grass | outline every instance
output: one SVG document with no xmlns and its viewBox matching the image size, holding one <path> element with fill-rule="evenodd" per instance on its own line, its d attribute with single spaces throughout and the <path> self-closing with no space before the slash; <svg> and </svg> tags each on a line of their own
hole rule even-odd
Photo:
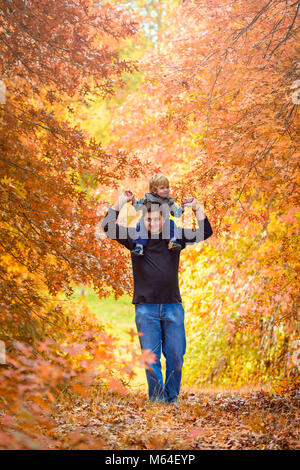
<svg viewBox="0 0 300 470">
<path fill-rule="evenodd" d="M 114 299 L 113 295 L 107 298 L 99 298 L 93 289 L 89 288 L 85 288 L 84 291 L 87 302 L 90 309 L 99 319 L 99 321 L 104 323 L 112 329 L 115 334 L 119 336 L 123 340 L 128 340 L 129 336 L 125 331 L 135 327 L 135 311 L 134 306 L 132 303 L 132 297 L 125 295 L 116 300 Z M 70 299 L 77 299 L 81 294 L 81 287 L 76 287 L 74 290 L 74 294 Z"/>
<path fill-rule="evenodd" d="M 90 288 L 84 288 L 84 294 L 89 308 L 97 317 L 101 323 L 104 323 L 107 330 L 111 332 L 118 337 L 121 343 L 126 344 L 130 339 L 129 335 L 126 331 L 133 329 L 136 333 L 135 316 L 135 308 L 131 296 L 125 295 L 116 300 L 113 295 L 106 298 L 99 298 L 94 290 Z M 136 374 L 135 378 L 131 381 L 130 386 L 134 388 L 147 388 L 146 378 L 144 369 L 140 368 L 135 370 Z M 74 300 L 78 299 L 82 294 L 82 288 L 79 286 L 74 288 L 74 293 L 71 299 Z M 137 334 L 134 338 L 134 343 L 138 349 L 140 348 Z"/>
</svg>

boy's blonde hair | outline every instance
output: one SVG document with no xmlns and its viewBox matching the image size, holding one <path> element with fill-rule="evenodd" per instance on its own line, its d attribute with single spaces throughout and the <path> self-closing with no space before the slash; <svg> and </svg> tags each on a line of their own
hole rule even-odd
<svg viewBox="0 0 300 470">
<path fill-rule="evenodd" d="M 155 192 L 159 187 L 164 186 L 169 186 L 169 181 L 167 177 L 165 175 L 161 174 L 156 174 L 152 176 L 149 183 L 149 191 L 151 192 Z"/>
</svg>

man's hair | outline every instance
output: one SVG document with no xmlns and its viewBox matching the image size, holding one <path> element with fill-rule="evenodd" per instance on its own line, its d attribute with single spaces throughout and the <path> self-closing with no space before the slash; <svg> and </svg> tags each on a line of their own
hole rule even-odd
<svg viewBox="0 0 300 470">
<path fill-rule="evenodd" d="M 160 212 L 164 218 L 167 214 L 165 205 L 161 204 L 158 202 L 151 202 L 149 201 L 144 204 L 145 208 L 143 212 L 144 216 L 145 215 L 148 213 L 155 212 Z"/>
<path fill-rule="evenodd" d="M 144 204 L 148 213 L 151 212 L 155 212 L 160 211 L 160 212 L 162 211 L 161 206 L 162 205 L 158 202 L 151 202 L 149 201 Z"/>
<path fill-rule="evenodd" d="M 149 184 L 149 191 L 152 192 L 156 192 L 157 189 L 162 186 L 169 186 L 169 182 L 168 178 L 164 175 L 160 173 L 156 174 L 154 174 L 151 178 Z"/>
</svg>

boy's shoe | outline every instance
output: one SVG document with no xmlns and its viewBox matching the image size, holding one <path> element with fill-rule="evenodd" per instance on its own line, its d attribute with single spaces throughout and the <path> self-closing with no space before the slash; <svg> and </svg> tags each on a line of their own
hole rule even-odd
<svg viewBox="0 0 300 470">
<path fill-rule="evenodd" d="M 131 249 L 131 253 L 136 256 L 141 256 L 145 253 L 143 253 L 143 248 L 144 247 L 140 246 L 137 245 L 132 251 Z"/>
<path fill-rule="evenodd" d="M 173 251 L 180 251 L 182 247 L 180 246 L 182 245 L 175 241 L 170 241 L 168 245 L 168 248 Z"/>
</svg>

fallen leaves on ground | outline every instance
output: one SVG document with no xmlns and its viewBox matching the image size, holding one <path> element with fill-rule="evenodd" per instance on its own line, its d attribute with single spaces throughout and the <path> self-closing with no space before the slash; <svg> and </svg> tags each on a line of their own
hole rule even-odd
<svg viewBox="0 0 300 470">
<path fill-rule="evenodd" d="M 123 395 L 113 392 L 100 393 L 96 398 L 76 403 L 57 404 L 57 414 L 53 417 L 57 424 L 56 428 L 50 431 L 57 441 L 56 448 L 71 449 L 84 449 L 97 448 L 115 450 L 130 449 L 134 450 L 183 449 L 193 450 L 210 449 L 262 449 L 299 449 L 299 398 L 299 394 L 287 397 L 283 397 L 262 392 L 241 393 L 237 391 L 220 393 L 208 391 L 201 391 L 193 393 L 182 392 L 178 406 L 149 402 L 145 393 L 140 391 Z"/>
</svg>

